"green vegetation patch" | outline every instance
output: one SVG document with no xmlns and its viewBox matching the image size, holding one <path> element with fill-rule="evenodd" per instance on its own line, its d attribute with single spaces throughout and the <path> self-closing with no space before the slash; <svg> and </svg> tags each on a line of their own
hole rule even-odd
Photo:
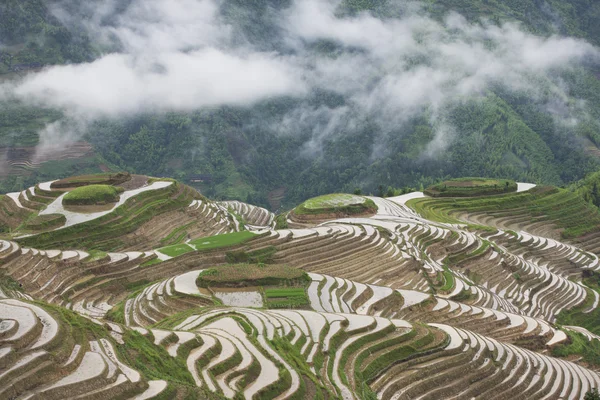
<svg viewBox="0 0 600 400">
<path fill-rule="evenodd" d="M 227 262 L 231 264 L 244 263 L 270 263 L 273 259 L 273 257 L 277 251 L 277 248 L 274 246 L 269 246 L 251 251 L 240 250 L 236 251 L 230 251 L 226 253 Z"/>
<path fill-rule="evenodd" d="M 184 244 L 177 244 L 165 247 L 158 249 L 160 252 L 171 257 L 176 257 L 184 254 L 190 252 L 194 251 L 194 248 L 188 245 L 189 244 L 182 243 Z"/>
<path fill-rule="evenodd" d="M 584 335 L 577 332 L 569 331 L 565 331 L 569 339 L 566 343 L 559 344 L 552 348 L 552 356 L 557 357 L 568 357 L 574 355 L 580 356 L 584 361 L 597 367 L 600 366 L 600 341 L 596 340 L 588 340 Z"/>
<path fill-rule="evenodd" d="M 116 202 L 119 200 L 120 194 L 125 190 L 122 188 L 116 187 L 109 185 L 89 185 L 76 188 L 68 193 L 63 197 L 63 205 L 96 205 Z"/>
<path fill-rule="evenodd" d="M 40 215 L 28 220 L 24 225 L 25 230 L 42 230 L 56 228 L 63 226 L 66 222 L 66 217 L 61 214 L 48 214 L 44 215 Z"/>
<path fill-rule="evenodd" d="M 377 212 L 377 207 L 373 201 L 362 196 L 336 193 L 337 194 L 330 194 L 317 197 L 307 200 L 299 206 L 293 212 L 297 215 L 309 215 L 333 213 L 360 214 Z"/>
<path fill-rule="evenodd" d="M 443 277 L 443 285 L 438 289 L 443 292 L 448 292 L 454 288 L 455 284 L 454 274 L 452 273 L 448 267 L 444 266 L 444 269 L 441 274 Z"/>
<path fill-rule="evenodd" d="M 310 279 L 306 273 L 299 269 L 283 265 L 245 264 L 237 264 L 233 265 L 226 265 L 213 268 L 203 271 L 198 277 L 196 282 L 199 287 L 234 287 L 257 286 L 303 286 L 309 283 Z"/>
<path fill-rule="evenodd" d="M 162 262 L 163 261 L 158 258 L 153 258 L 141 264 L 140 263 L 140 267 L 144 267 L 154 265 Z"/>
<path fill-rule="evenodd" d="M 171 257 L 176 257 L 196 250 L 199 251 L 203 251 L 226 247 L 233 246 L 244 242 L 257 236 L 255 234 L 248 231 L 240 231 L 242 232 L 237 232 L 201 238 L 185 243 L 176 244 L 157 249 L 162 253 Z M 242 262 L 248 261 L 247 253 L 241 252 L 247 256 L 243 257 L 238 260 L 234 257 L 237 261 Z"/>
<path fill-rule="evenodd" d="M 462 178 L 445 181 L 427 188 L 424 192 L 427 195 L 433 197 L 470 197 L 490 195 L 509 193 L 517 191 L 517 185 L 515 181 L 502 179 L 470 178 Z"/>
<path fill-rule="evenodd" d="M 236 232 L 225 234 L 202 238 L 196 239 L 189 242 L 192 245 L 199 251 L 231 246 L 243 243 L 244 242 L 257 236 L 255 234 L 248 231 L 242 231 L 240 232 Z"/>
<path fill-rule="evenodd" d="M 160 240 L 161 244 L 166 244 L 164 245 L 172 244 L 176 244 L 180 243 L 184 241 L 188 234 L 186 229 L 196 223 L 194 221 L 184 225 L 179 226 L 174 229 L 165 237 Z"/>
<path fill-rule="evenodd" d="M 585 328 L 596 335 L 600 335 L 600 307 L 595 307 L 593 310 L 589 311 L 593 306 L 595 299 L 594 293 L 591 293 L 592 290 L 600 293 L 600 273 L 594 272 L 595 271 L 584 270 L 582 274 L 583 276 L 582 282 L 588 287 L 586 299 L 584 303 L 574 308 L 567 310 L 562 310 L 557 316 L 556 322 L 561 325 L 574 326 L 579 326 Z"/>
<path fill-rule="evenodd" d="M 329 194 L 310 199 L 303 203 L 303 207 L 307 209 L 314 210 L 337 208 L 347 206 L 362 204 L 367 200 L 364 197 L 350 194 Z"/>
<path fill-rule="evenodd" d="M 92 262 L 104 259 L 104 258 L 108 257 L 108 253 L 103 251 L 95 250 L 91 250 L 88 252 L 89 256 L 85 258 L 84 262 Z"/>
<path fill-rule="evenodd" d="M 22 292 L 23 290 L 20 284 L 10 276 L 6 275 L 2 272 L 1 274 L 0 272 L 0 289 L 4 292 L 6 293 L 10 291 L 17 291 Z"/>
<path fill-rule="evenodd" d="M 123 336 L 125 345 L 116 346 L 119 357 L 125 363 L 143 374 L 146 379 L 151 380 L 162 379 L 187 385 L 193 385 L 193 379 L 186 366 L 185 360 L 180 357 L 171 357 L 163 347 L 154 345 L 150 339 L 136 332 L 127 330 Z"/>
<path fill-rule="evenodd" d="M 81 175 L 67 178 L 56 181 L 51 184 L 51 188 L 55 189 L 86 186 L 91 185 L 116 185 L 121 184 L 130 180 L 132 176 L 128 173 L 100 173 L 102 174 Z"/>
<path fill-rule="evenodd" d="M 275 229 L 279 230 L 280 229 L 287 229 L 288 227 L 287 218 L 287 214 L 280 214 L 276 216 L 275 220 L 276 226 L 275 224 Z"/>
<path fill-rule="evenodd" d="M 264 290 L 268 308 L 295 308 L 309 306 L 309 300 L 304 287 L 290 287 L 288 288 L 265 288 Z"/>
<path fill-rule="evenodd" d="M 600 213 L 597 207 L 589 203 L 579 194 L 569 190 L 548 186 L 538 186 L 526 192 L 506 194 L 488 197 L 460 198 L 427 198 L 411 200 L 406 204 L 426 218 L 436 221 L 450 223 L 460 222 L 454 215 L 460 213 L 485 213 L 499 218 L 508 217 L 518 218 L 522 221 L 525 217 L 529 217 L 529 223 L 547 222 L 563 229 L 562 234 L 563 238 L 575 238 L 597 230 L 600 226 Z"/>
</svg>

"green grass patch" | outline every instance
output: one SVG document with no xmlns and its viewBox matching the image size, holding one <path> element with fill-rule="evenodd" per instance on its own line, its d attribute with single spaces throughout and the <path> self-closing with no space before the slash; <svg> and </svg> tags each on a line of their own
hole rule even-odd
<svg viewBox="0 0 600 400">
<path fill-rule="evenodd" d="M 108 311 L 106 315 L 106 319 L 117 323 L 125 324 L 125 317 L 124 313 L 125 301 L 122 301 L 113 307 Z"/>
<path fill-rule="evenodd" d="M 237 264 L 233 265 L 226 265 L 213 268 L 203 271 L 198 277 L 196 282 L 199 287 L 235 287 L 258 286 L 303 286 L 309 283 L 310 279 L 306 273 L 299 269 L 281 265 L 247 264 Z"/>
<path fill-rule="evenodd" d="M 180 243 L 184 240 L 187 235 L 186 229 L 196 223 L 191 221 L 190 223 L 177 227 L 172 231 L 165 237 L 160 240 L 161 244 L 167 245 L 170 244 L 175 244 Z"/>
<path fill-rule="evenodd" d="M 569 339 L 567 343 L 559 344 L 552 348 L 552 356 L 557 357 L 568 357 L 574 355 L 582 357 L 584 361 L 597 367 L 600 367 L 600 341 L 596 340 L 589 341 L 584 335 L 577 332 L 569 331 L 565 331 Z"/>
<path fill-rule="evenodd" d="M 0 276 L 0 288 L 3 292 L 7 293 L 9 291 L 17 291 L 21 292 L 23 291 L 21 286 L 19 282 L 14 279 L 10 276 L 3 273 L 1 273 Z"/>
<path fill-rule="evenodd" d="M 91 250 L 88 252 L 89 256 L 83 261 L 87 262 L 91 262 L 100 260 L 108 256 L 106 252 L 98 250 Z"/>
<path fill-rule="evenodd" d="M 154 345 L 151 340 L 135 331 L 128 331 L 123 334 L 124 345 L 115 346 L 120 359 L 128 365 L 140 372 L 146 379 L 151 380 L 161 379 L 188 385 L 194 385 L 193 379 L 187 368 L 184 358 L 170 356 L 163 347 Z"/>
<path fill-rule="evenodd" d="M 448 268 L 444 266 L 444 271 L 442 271 L 442 275 L 444 279 L 444 284 L 438 289 L 443 292 L 447 292 L 453 289 L 455 285 L 455 280 L 454 275 Z"/>
<path fill-rule="evenodd" d="M 199 251 L 232 246 L 243 243 L 250 239 L 257 237 L 257 235 L 248 231 L 242 231 L 240 232 L 236 232 L 208 237 L 201 238 L 193 240 L 190 243 Z"/>
<path fill-rule="evenodd" d="M 303 307 L 309 305 L 309 300 L 304 287 L 292 287 L 288 288 L 266 288 L 264 289 L 266 301 L 269 308 L 294 308 Z"/>
<path fill-rule="evenodd" d="M 191 316 L 196 315 L 200 315 L 206 311 L 206 307 L 202 306 L 197 307 L 193 307 L 186 310 L 171 315 L 161 320 L 153 326 L 153 328 L 173 330 L 175 326 L 179 325 L 186 319 Z"/>
<path fill-rule="evenodd" d="M 154 265 L 162 262 L 163 261 L 158 258 L 154 258 L 154 259 L 149 260 L 141 264 L 140 263 L 140 267 L 144 267 Z"/>
<path fill-rule="evenodd" d="M 242 231 L 246 230 L 245 223 L 246 222 L 242 216 L 236 212 L 235 212 L 233 208 L 229 207 L 229 212 L 238 222 L 239 227 L 240 231 Z"/>
<path fill-rule="evenodd" d="M 277 251 L 277 248 L 273 246 L 268 246 L 266 247 L 250 251 L 239 250 L 235 251 L 230 251 L 226 253 L 227 262 L 231 264 L 242 263 L 267 263 L 271 262 L 273 257 Z"/>
<path fill-rule="evenodd" d="M 107 185 L 89 185 L 76 188 L 65 195 L 62 200 L 64 205 L 91 205 L 104 204 L 118 201 L 121 193 L 125 190 L 123 188 Z"/>
<path fill-rule="evenodd" d="M 325 195 L 309 199 L 294 209 L 293 213 L 296 215 L 313 215 L 333 213 L 357 214 L 374 213 L 377 211 L 377 207 L 373 201 L 365 197 L 349 194 L 342 194 L 338 193 Z"/>
<path fill-rule="evenodd" d="M 23 228 L 27 230 L 33 230 L 33 231 L 50 229 L 57 228 L 63 226 L 66 222 L 66 217 L 61 214 L 47 214 L 45 215 L 39 215 L 34 217 L 30 219 L 25 222 Z"/>
<path fill-rule="evenodd" d="M 158 251 L 162 253 L 171 257 L 176 257 L 184 254 L 190 252 L 194 251 L 194 248 L 193 248 L 187 244 L 183 243 L 181 244 L 177 244 L 165 247 L 158 249 Z"/>
<path fill-rule="evenodd" d="M 256 234 L 246 231 L 240 231 L 242 232 L 237 232 L 201 238 L 189 242 L 189 244 L 183 243 L 168 246 L 158 249 L 158 251 L 171 257 L 175 257 L 195 250 L 199 251 L 203 251 L 226 247 L 237 245 L 256 237 Z M 244 259 L 238 261 L 245 261 L 249 258 Z"/>
</svg>

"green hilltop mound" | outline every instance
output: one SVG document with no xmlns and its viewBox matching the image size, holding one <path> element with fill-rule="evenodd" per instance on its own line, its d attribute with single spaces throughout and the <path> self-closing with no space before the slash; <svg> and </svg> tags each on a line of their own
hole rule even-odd
<svg viewBox="0 0 600 400">
<path fill-rule="evenodd" d="M 339 213 L 352 215 L 361 214 L 372 213 L 376 212 L 377 208 L 374 202 L 366 197 L 349 194 L 344 194 L 338 193 L 325 195 L 309 199 L 293 210 L 295 215 L 313 215 Z"/>
<path fill-rule="evenodd" d="M 124 188 L 107 185 L 94 184 L 94 185 L 81 186 L 67 193 L 63 198 L 63 205 L 99 205 L 116 202 L 120 199 L 120 193 L 124 192 Z"/>
<path fill-rule="evenodd" d="M 53 189 L 60 189 L 78 187 L 92 185 L 110 185 L 114 186 L 122 184 L 131 180 L 132 177 L 129 173 L 123 172 L 117 173 L 107 173 L 84 175 L 69 177 L 52 182 L 51 187 Z"/>
<path fill-rule="evenodd" d="M 199 287 L 211 287 L 209 286 L 225 287 L 264 286 L 262 285 L 272 286 L 281 285 L 288 286 L 309 284 L 310 279 L 306 273 L 300 269 L 287 266 L 274 264 L 270 265 L 258 264 L 237 264 L 233 265 L 226 265 L 208 269 L 199 274 L 196 282 Z"/>
<path fill-rule="evenodd" d="M 355 216 L 363 216 L 372 215 L 377 212 L 377 206 L 372 200 L 362 196 L 340 193 L 335 193 L 316 197 L 307 200 L 290 212 L 288 216 L 291 228 L 300 228 L 318 221 L 334 218 L 341 218 Z"/>
<path fill-rule="evenodd" d="M 471 197 L 492 195 L 508 193 L 517 191 L 517 184 L 514 180 L 502 179 L 476 178 L 459 178 L 445 181 L 431 186 L 424 191 L 425 194 L 432 197 Z"/>
</svg>

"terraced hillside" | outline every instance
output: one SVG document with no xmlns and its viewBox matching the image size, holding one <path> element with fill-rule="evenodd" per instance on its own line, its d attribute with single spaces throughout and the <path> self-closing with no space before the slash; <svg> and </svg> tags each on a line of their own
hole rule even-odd
<svg viewBox="0 0 600 400">
<path fill-rule="evenodd" d="M 9 193 L 0 199 L 0 221 L 15 240 L 25 245 L 40 248 L 67 248 L 105 251 L 135 249 L 142 247 L 151 248 L 184 242 L 192 238 L 240 230 L 239 224 L 233 212 L 229 212 L 227 206 L 212 202 L 200 195 L 196 190 L 172 180 L 158 179 L 138 175 L 118 174 L 101 174 L 77 177 L 56 181 L 42 183 L 21 192 Z M 90 199 L 80 198 L 70 202 L 70 196 L 82 192 L 91 193 L 89 189 L 100 187 L 109 188 L 115 186 L 114 195 L 118 201 L 97 203 Z"/>
<path fill-rule="evenodd" d="M 239 202 L 213 202 L 175 181 L 129 176 L 122 182 L 102 182 L 122 187 L 118 202 L 101 211 L 63 207 L 60 201 L 70 184 L 42 183 L 24 192 L 7 195 L 1 202 L 10 206 L 12 228 L 0 242 L 0 397 L 14 399 L 185 399 L 189 398 L 320 399 L 578 399 L 600 385 L 600 267 L 593 210 L 561 190 L 518 183 L 517 192 L 476 198 L 430 198 L 419 192 L 391 198 L 346 196 L 355 204 L 367 204 L 356 216 L 344 211 L 316 213 L 319 218 L 298 220 L 298 210 L 276 217 L 262 208 Z M 587 212 L 587 226 L 578 236 L 576 228 L 582 211 Z M 147 206 L 158 211 L 147 220 L 141 218 Z M 84 186 L 98 178 L 75 179 Z M 303 205 L 324 203 L 321 198 Z"/>
</svg>

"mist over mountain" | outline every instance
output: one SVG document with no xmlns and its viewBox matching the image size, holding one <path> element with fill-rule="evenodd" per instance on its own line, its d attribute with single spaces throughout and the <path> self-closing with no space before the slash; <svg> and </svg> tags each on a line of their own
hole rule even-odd
<svg viewBox="0 0 600 400">
<path fill-rule="evenodd" d="M 600 167 L 600 56 L 599 5 L 588 0 L 487 2 L 470 0 L 408 2 L 355 0 L 237 1 L 231 0 L 9 1 L 0 6 L 0 83 L 0 164 L 4 170 L 15 148 L 34 147 L 31 158 L 42 165 L 71 143 L 91 142 L 94 154 L 80 162 L 56 163 L 21 174 L 7 173 L 1 189 L 15 190 L 31 181 L 56 177 L 74 170 L 115 169 L 196 180 L 202 192 L 217 198 L 237 198 L 276 208 L 322 193 L 424 185 L 452 176 L 491 176 L 562 185 L 581 178 Z"/>
</svg>

